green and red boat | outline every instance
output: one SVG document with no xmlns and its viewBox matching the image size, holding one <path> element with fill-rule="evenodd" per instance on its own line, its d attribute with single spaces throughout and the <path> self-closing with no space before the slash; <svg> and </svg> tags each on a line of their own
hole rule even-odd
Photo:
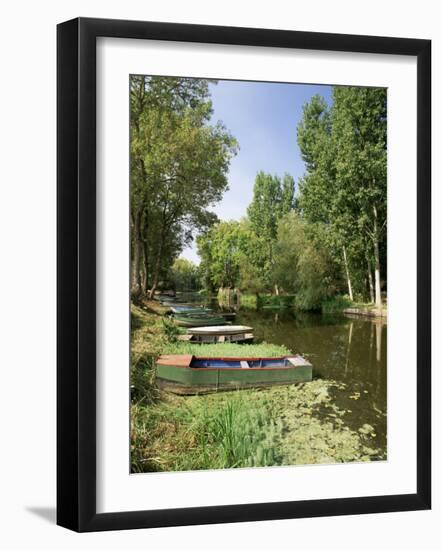
<svg viewBox="0 0 442 550">
<path fill-rule="evenodd" d="M 307 382 L 312 380 L 312 365 L 300 355 L 267 358 L 247 357 L 210 357 L 187 355 L 162 355 L 157 359 L 156 383 L 162 389 L 178 394 L 187 395 L 220 391 L 291 384 Z"/>
<path fill-rule="evenodd" d="M 224 317 L 213 314 L 206 313 L 202 312 L 203 313 L 190 312 L 192 313 L 180 313 L 174 315 L 174 320 L 177 325 L 183 327 L 192 327 L 213 326 L 224 325 L 228 323 Z"/>
<path fill-rule="evenodd" d="M 187 304 L 180 304 L 172 303 L 169 308 L 172 313 L 176 315 L 189 315 L 193 313 L 198 314 L 204 313 L 205 314 L 212 314 L 214 310 L 201 306 L 194 306 Z"/>
</svg>

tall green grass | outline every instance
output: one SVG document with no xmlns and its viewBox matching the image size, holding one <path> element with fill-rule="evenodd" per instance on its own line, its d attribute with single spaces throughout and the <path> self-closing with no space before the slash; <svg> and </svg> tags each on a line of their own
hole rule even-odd
<svg viewBox="0 0 442 550">
<path fill-rule="evenodd" d="M 144 356 L 136 363 L 132 363 L 130 374 L 130 384 L 131 402 L 143 403 L 145 405 L 149 405 L 155 403 L 159 397 L 159 391 L 155 385 L 155 358 L 151 356 Z"/>
<path fill-rule="evenodd" d="M 281 463 L 280 443 L 282 425 L 278 428 L 266 403 L 256 392 L 249 392 L 249 399 L 238 393 L 232 395 L 196 396 L 185 401 L 181 398 L 159 403 L 148 407 L 133 403 L 131 411 L 131 463 L 133 472 L 160 471 L 174 471 L 262 466 L 270 466 Z"/>
<path fill-rule="evenodd" d="M 164 396 L 157 402 L 148 406 L 134 402 L 131 409 L 131 466 L 133 472 L 178 471 L 284 465 L 330 463 L 385 459 L 386 452 L 385 444 L 370 446 L 374 426 L 365 425 L 359 430 L 348 427 L 346 417 L 351 411 L 339 408 L 335 402 L 336 392 L 350 393 L 347 385 L 331 381 L 317 380 L 307 384 L 258 390 L 246 390 L 190 397 Z"/>
<path fill-rule="evenodd" d="M 216 410 L 209 422 L 207 436 L 209 441 L 220 449 L 222 460 L 222 467 L 226 468 L 260 466 L 271 466 L 277 463 L 278 455 L 275 445 L 277 438 L 269 438 L 268 433 L 274 434 L 274 423 L 266 407 L 261 403 L 257 403 L 253 409 L 241 396 L 226 402 L 220 409 Z"/>
</svg>

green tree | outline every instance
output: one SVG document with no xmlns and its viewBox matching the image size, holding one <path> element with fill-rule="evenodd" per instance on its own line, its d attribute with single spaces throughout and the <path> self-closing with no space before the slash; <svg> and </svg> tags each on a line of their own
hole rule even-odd
<svg viewBox="0 0 442 550">
<path fill-rule="evenodd" d="M 286 215 L 280 220 L 275 248 L 275 255 L 274 276 L 281 288 L 287 292 L 296 294 L 296 303 L 299 308 L 308 310 L 319 309 L 323 301 L 334 292 L 335 268 L 333 260 L 324 244 L 324 236 L 318 234 L 318 226 L 310 225 L 296 213 L 292 211 Z"/>
<path fill-rule="evenodd" d="M 148 292 L 152 296 L 158 284 L 161 274 L 191 239 L 193 232 L 203 230 L 216 221 L 216 217 L 208 208 L 220 200 L 228 185 L 227 174 L 230 161 L 237 150 L 237 143 L 221 123 L 209 125 L 212 112 L 207 80 L 161 77 L 132 76 L 131 81 L 131 207 L 132 293 Z"/>
<path fill-rule="evenodd" d="M 253 195 L 253 199 L 247 210 L 252 230 L 262 243 L 265 252 L 256 259 L 260 262 L 255 267 L 261 271 L 263 280 L 268 288 L 274 288 L 276 293 L 278 293 L 278 288 L 273 279 L 273 250 L 277 235 L 278 225 L 280 218 L 294 208 L 294 196 L 295 186 L 293 178 L 289 175 L 285 173 L 282 183 L 280 178 L 260 171 L 257 175 L 255 181 Z"/>
<path fill-rule="evenodd" d="M 209 231 L 199 236 L 197 240 L 198 252 L 202 260 L 201 262 L 202 270 L 206 272 L 206 279 L 209 279 L 210 286 L 216 288 L 233 288 L 237 286 L 240 278 L 240 263 L 243 252 L 247 246 L 250 235 L 242 222 L 234 221 L 228 222 L 220 222 L 212 226 Z"/>
<path fill-rule="evenodd" d="M 323 99 L 316 95 L 304 108 L 303 118 L 298 127 L 298 143 L 307 169 L 299 185 L 299 208 L 309 222 L 324 226 L 327 230 L 323 235 L 336 262 L 340 256 L 349 294 L 353 300 L 353 283 L 355 279 L 361 289 L 366 279 L 370 290 L 372 285 L 372 265 L 375 272 L 375 301 L 380 306 L 381 256 L 380 250 L 385 250 L 386 204 L 386 93 L 384 89 L 368 88 L 335 87 L 333 94 L 334 103 L 330 111 Z"/>
<path fill-rule="evenodd" d="M 335 87 L 334 91 L 333 122 L 332 138 L 334 143 L 336 174 L 336 180 L 339 184 L 339 191 L 336 202 L 336 207 L 350 213 L 353 220 L 352 228 L 358 233 L 362 241 L 371 243 L 372 253 L 368 252 L 368 256 L 373 258 L 375 278 L 375 304 L 381 307 L 381 256 L 380 251 L 386 235 L 387 208 L 387 98 L 385 89 L 375 88 Z"/>
<path fill-rule="evenodd" d="M 346 233 L 349 221 L 342 210 L 338 212 L 334 205 L 336 198 L 337 189 L 335 159 L 332 136 L 332 117 L 327 104 L 322 97 L 316 95 L 303 107 L 303 117 L 298 126 L 297 130 L 298 144 L 307 170 L 299 183 L 300 194 L 298 204 L 300 209 L 307 220 L 311 223 L 327 227 L 328 231 L 324 233 L 326 244 L 336 259 L 343 265 L 349 297 L 353 300 L 353 288 L 349 265 L 348 253 L 348 239 Z M 345 217 L 347 223 L 343 222 Z"/>
<path fill-rule="evenodd" d="M 188 259 L 182 258 L 177 258 L 174 262 L 170 269 L 169 278 L 172 282 L 176 290 L 183 291 L 196 291 L 201 288 L 200 273 L 199 267 Z"/>
</svg>

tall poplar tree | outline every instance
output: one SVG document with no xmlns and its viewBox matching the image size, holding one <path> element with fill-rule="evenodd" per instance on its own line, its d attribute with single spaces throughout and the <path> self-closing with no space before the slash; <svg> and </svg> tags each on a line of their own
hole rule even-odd
<svg viewBox="0 0 442 550">
<path fill-rule="evenodd" d="M 274 260 L 274 246 L 276 241 L 279 221 L 281 217 L 291 211 L 294 206 L 294 200 L 295 184 L 293 178 L 289 174 L 285 174 L 282 181 L 278 176 L 270 175 L 260 171 L 256 176 L 253 193 L 253 199 L 247 210 L 248 216 L 253 230 L 257 237 L 264 243 L 265 253 L 262 258 L 262 265 L 259 266 L 263 273 L 263 276 L 269 288 L 273 287 L 276 293 L 279 293 L 278 287 L 274 282 L 273 272 Z"/>
<path fill-rule="evenodd" d="M 303 118 L 298 127 L 298 143 L 307 169 L 299 185 L 300 190 L 299 205 L 303 214 L 310 222 L 323 224 L 328 228 L 327 237 L 330 248 L 342 252 L 341 261 L 347 282 L 349 296 L 353 298 L 352 278 L 355 273 L 368 273 L 367 282 L 372 285 L 372 266 L 374 266 L 375 280 L 374 298 L 377 305 L 381 305 L 381 250 L 385 250 L 386 206 L 386 90 L 375 88 L 335 87 L 333 91 L 333 106 L 330 110 L 324 100 L 316 95 L 304 108 Z"/>
<path fill-rule="evenodd" d="M 348 212 L 353 222 L 353 227 L 362 240 L 372 245 L 367 256 L 373 258 L 375 278 L 375 304 L 381 307 L 381 255 L 380 250 L 386 238 L 387 210 L 387 98 L 386 89 L 376 88 L 336 87 L 333 94 L 334 100 L 332 121 L 333 126 L 332 137 L 334 145 L 336 180 L 338 184 L 338 193 L 336 199 L 336 211 Z"/>
</svg>

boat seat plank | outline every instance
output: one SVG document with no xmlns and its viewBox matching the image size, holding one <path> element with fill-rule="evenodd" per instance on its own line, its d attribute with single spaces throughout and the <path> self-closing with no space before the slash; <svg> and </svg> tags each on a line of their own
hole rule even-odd
<svg viewBox="0 0 442 550">
<path fill-rule="evenodd" d="M 289 357 L 287 358 L 290 363 L 295 366 L 311 366 L 311 364 L 302 357 L 298 355 L 299 356 Z"/>
<path fill-rule="evenodd" d="M 177 366 L 188 367 L 192 361 L 193 355 L 161 355 L 157 361 L 157 364 L 164 365 L 173 365 Z"/>
</svg>

